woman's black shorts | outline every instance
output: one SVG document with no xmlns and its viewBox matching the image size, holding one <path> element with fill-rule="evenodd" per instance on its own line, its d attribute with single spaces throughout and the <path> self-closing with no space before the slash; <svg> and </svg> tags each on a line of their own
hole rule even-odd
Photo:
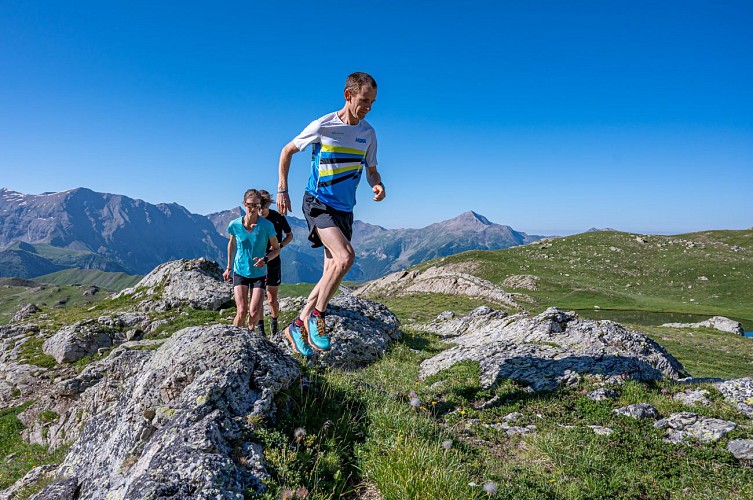
<svg viewBox="0 0 753 500">
<path fill-rule="evenodd" d="M 246 286 L 250 288 L 257 288 L 266 289 L 266 281 L 267 277 L 265 276 L 253 278 L 246 277 L 236 273 L 233 273 L 233 287 L 238 286 Z"/>
</svg>

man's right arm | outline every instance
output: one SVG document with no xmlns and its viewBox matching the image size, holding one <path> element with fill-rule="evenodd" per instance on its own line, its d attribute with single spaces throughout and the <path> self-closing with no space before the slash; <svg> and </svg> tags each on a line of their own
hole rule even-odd
<svg viewBox="0 0 753 500">
<path fill-rule="evenodd" d="M 291 205 L 288 190 L 288 175 L 291 163 L 292 156 L 299 151 L 295 144 L 292 140 L 282 150 L 280 154 L 278 175 L 279 173 L 278 190 L 276 202 L 277 209 L 280 214 L 284 216 L 291 211 Z"/>
</svg>

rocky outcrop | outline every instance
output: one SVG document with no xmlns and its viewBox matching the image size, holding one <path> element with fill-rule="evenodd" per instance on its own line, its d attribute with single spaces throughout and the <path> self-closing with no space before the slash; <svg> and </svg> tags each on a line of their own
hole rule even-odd
<svg viewBox="0 0 753 500">
<path fill-rule="evenodd" d="M 43 351 L 55 358 L 58 363 L 73 362 L 95 353 L 101 348 L 110 348 L 113 344 L 113 338 L 108 332 L 103 330 L 100 325 L 93 320 L 86 320 L 63 328 L 43 344 Z"/>
<path fill-rule="evenodd" d="M 418 293 L 434 293 L 452 295 L 461 295 L 489 301 L 496 304 L 516 309 L 520 308 L 513 296 L 488 281 L 469 274 L 442 267 L 433 267 L 423 270 L 405 271 L 394 273 L 366 284 L 357 289 L 353 293 L 360 296 L 401 295 L 406 295 Z"/>
<path fill-rule="evenodd" d="M 539 315 L 531 318 L 526 312 L 500 318 L 492 311 L 485 312 L 489 319 L 486 323 L 476 318 L 474 328 L 451 340 L 456 345 L 421 363 L 420 376 L 426 378 L 460 362 L 470 360 L 479 362 L 481 374 L 480 379 L 482 386 L 489 387 L 503 377 L 529 385 L 535 390 L 551 390 L 560 385 L 576 385 L 583 376 L 595 376 L 602 379 L 613 380 L 628 378 L 645 381 L 667 378 L 675 380 L 685 375 L 683 366 L 661 346 L 641 333 L 628 330 L 616 323 L 609 321 L 582 320 L 574 313 L 567 313 L 551 308 Z"/>
<path fill-rule="evenodd" d="M 615 409 L 614 412 L 618 414 L 639 420 L 648 419 L 646 418 L 656 419 L 660 416 L 655 407 L 646 403 L 639 403 Z"/>
<path fill-rule="evenodd" d="M 32 469 L 21 479 L 6 489 L 0 492 L 0 500 L 15 500 L 22 497 L 22 491 L 27 490 L 32 488 L 41 481 L 50 479 L 54 473 L 57 466 L 53 465 L 44 465 Z M 50 498 L 59 498 L 54 496 L 50 495 Z"/>
<path fill-rule="evenodd" d="M 399 322 L 394 314 L 382 304 L 350 294 L 347 289 L 341 287 L 341 293 L 333 298 L 327 308 L 325 321 L 332 340 L 332 349 L 318 356 L 319 363 L 342 369 L 354 369 L 366 366 L 381 358 L 392 343 L 402 338 Z M 299 311 L 305 304 L 305 298 L 293 298 L 280 301 L 281 311 Z M 281 347 L 292 354 L 292 350 L 280 332 L 274 340 Z"/>
<path fill-rule="evenodd" d="M 23 323 L 0 326 L 0 410 L 19 404 L 32 394 L 36 393 L 37 389 L 49 385 L 49 380 L 42 380 L 48 369 L 23 362 L 21 353 L 28 347 L 27 342 L 37 342 L 42 333 L 38 325 L 31 323 Z"/>
<path fill-rule="evenodd" d="M 538 286 L 539 278 L 532 275 L 510 275 L 502 283 L 503 286 L 507 288 L 512 288 L 533 291 L 538 291 L 539 287 Z"/>
<path fill-rule="evenodd" d="M 753 461 L 753 440 L 749 439 L 733 439 L 728 442 L 727 450 L 740 460 Z"/>
<path fill-rule="evenodd" d="M 506 326 L 510 322 L 508 313 L 504 311 L 494 310 L 487 306 L 481 306 L 471 311 L 468 315 L 459 317 L 450 311 L 446 311 L 438 315 L 435 320 L 427 324 L 419 324 L 413 325 L 414 329 L 437 335 L 441 337 L 448 338 L 457 337 L 481 329 L 486 330 L 500 328 Z"/>
<path fill-rule="evenodd" d="M 155 270 L 138 285 L 117 297 L 112 306 L 131 309 L 129 297 L 140 301 L 138 311 L 112 312 L 64 327 L 53 333 L 44 329 L 52 322 L 11 324 L 0 329 L 0 409 L 34 400 L 18 417 L 24 427 L 21 437 L 27 442 L 55 449 L 74 443 L 61 466 L 35 469 L 10 489 L 0 493 L 0 498 L 13 498 L 14 491 L 51 482 L 37 498 L 242 498 L 251 490 L 262 491 L 266 473 L 261 447 L 254 435 L 256 427 L 273 422 L 275 414 L 274 396 L 300 375 L 298 365 L 280 336 L 272 342 L 243 328 L 220 325 L 186 328 L 165 339 L 139 339 L 168 319 L 147 311 L 188 307 L 218 307 L 229 288 L 220 278 L 217 265 L 201 259 L 168 263 Z M 333 349 L 317 357 L 315 363 L 346 369 L 360 368 L 382 357 L 391 343 L 403 336 L 397 318 L 382 304 L 351 295 L 344 288 L 328 307 L 327 323 L 332 333 Z M 25 364 L 30 352 L 37 356 L 40 347 L 60 363 L 49 368 Z M 83 370 L 68 363 L 96 353 Z M 305 299 L 284 299 L 283 307 L 299 309 Z M 33 341 L 33 350 L 24 347 Z"/>
<path fill-rule="evenodd" d="M 20 322 L 31 317 L 42 310 L 32 302 L 21 307 L 15 314 L 12 319 L 12 322 Z"/>
<path fill-rule="evenodd" d="M 77 440 L 56 472 L 55 481 L 34 498 L 51 498 L 52 490 L 75 491 L 55 498 L 74 499 L 124 498 L 242 498 L 249 487 L 260 492 L 266 474 L 261 447 L 253 438 L 253 422 L 275 417 L 274 396 L 298 377 L 297 363 L 262 336 L 249 333 L 248 329 L 216 325 L 205 327 L 191 327 L 177 332 L 157 350 L 131 350 L 119 348 L 108 357 L 106 362 L 86 370 L 76 378 L 78 383 L 60 383 L 66 389 L 59 397 L 75 400 L 59 418 L 59 427 L 49 431 L 59 433 L 62 428 L 68 428 L 67 438 Z M 87 421 L 83 431 L 77 431 L 81 421 Z"/>
<path fill-rule="evenodd" d="M 55 358 L 58 363 L 71 363 L 90 355 L 97 353 L 101 349 L 106 349 L 123 342 L 140 338 L 149 324 L 148 318 L 145 314 L 124 312 L 115 314 L 111 316 L 102 316 L 96 320 L 92 319 L 84 320 L 63 328 L 50 338 L 46 340 L 43 346 L 43 351 Z"/>
<path fill-rule="evenodd" d="M 686 444 L 696 441 L 707 442 L 716 442 L 738 426 L 733 422 L 719 419 L 704 417 L 694 413 L 688 412 L 682 412 L 674 414 L 667 418 L 657 421 L 654 425 L 655 428 L 666 430 L 665 442 L 677 444 L 685 443 Z"/>
<path fill-rule="evenodd" d="M 722 394 L 726 400 L 735 406 L 742 413 L 753 419 L 753 378 L 747 377 L 746 378 L 736 379 L 716 383 L 715 386 Z"/>
<path fill-rule="evenodd" d="M 137 307 L 140 311 L 163 311 L 183 306 L 205 310 L 218 310 L 232 302 L 232 284 L 224 282 L 220 266 L 215 262 L 202 258 L 189 260 L 183 259 L 165 263 L 157 267 L 132 288 L 125 289 L 114 296 L 114 298 L 129 297 L 142 300 Z"/>
<path fill-rule="evenodd" d="M 734 320 L 720 316 L 714 316 L 707 320 L 695 323 L 667 323 L 660 325 L 664 327 L 681 328 L 709 328 L 742 336 L 744 332 L 742 324 Z"/>
<path fill-rule="evenodd" d="M 701 389 L 689 389 L 682 392 L 675 394 L 672 396 L 674 400 L 679 401 L 687 406 L 692 406 L 697 405 L 708 406 L 710 403 L 706 396 L 709 394 L 707 390 Z"/>
</svg>

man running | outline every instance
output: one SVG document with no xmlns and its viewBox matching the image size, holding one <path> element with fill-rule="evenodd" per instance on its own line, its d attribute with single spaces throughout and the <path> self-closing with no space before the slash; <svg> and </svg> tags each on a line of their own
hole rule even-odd
<svg viewBox="0 0 753 500">
<path fill-rule="evenodd" d="M 278 319 L 279 307 L 278 296 L 279 286 L 282 280 L 281 269 L 281 258 L 277 257 L 267 262 L 267 302 L 269 306 L 271 314 L 271 332 L 274 336 L 278 331 Z M 261 215 L 273 224 L 275 229 L 277 238 L 281 249 L 290 243 L 293 239 L 293 234 L 290 226 L 286 218 L 270 208 L 272 202 L 270 193 L 265 190 L 259 190 L 262 204 Z M 268 245 L 267 252 L 272 249 Z M 263 316 L 261 324 L 263 328 Z"/>
<path fill-rule="evenodd" d="M 376 100 L 378 84 L 367 73 L 357 72 L 348 76 L 344 91 L 345 103 L 341 110 L 325 115 L 309 124 L 302 132 L 283 148 L 280 155 L 277 206 L 280 214 L 285 215 L 290 211 L 291 205 L 288 193 L 288 176 L 292 156 L 312 144 L 311 171 L 303 201 L 302 209 L 307 221 L 310 233 L 308 237 L 314 248 L 325 246 L 323 275 L 310 294 L 306 304 L 294 322 L 285 329 L 285 336 L 296 351 L 305 356 L 312 356 L 314 350 L 327 351 L 331 346 L 325 323 L 325 309 L 341 281 L 354 262 L 355 254 L 350 242 L 352 234 L 353 208 L 356 203 L 356 191 L 364 168 L 376 202 L 383 200 L 386 194 L 377 166 L 377 141 L 375 131 L 364 119 Z"/>
</svg>

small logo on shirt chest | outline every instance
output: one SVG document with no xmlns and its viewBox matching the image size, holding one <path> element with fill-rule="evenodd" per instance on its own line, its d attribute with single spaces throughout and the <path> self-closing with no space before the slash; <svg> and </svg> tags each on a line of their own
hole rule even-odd
<svg viewBox="0 0 753 500">
<path fill-rule="evenodd" d="M 365 144 L 367 142 L 366 139 L 362 138 L 356 138 L 354 142 L 361 143 Z"/>
</svg>

